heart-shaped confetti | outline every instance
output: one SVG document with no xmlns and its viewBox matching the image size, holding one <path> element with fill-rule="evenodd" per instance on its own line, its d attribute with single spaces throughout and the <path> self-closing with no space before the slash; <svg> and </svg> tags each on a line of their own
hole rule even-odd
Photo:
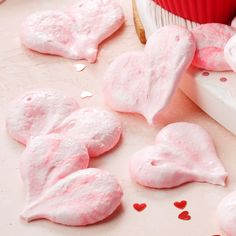
<svg viewBox="0 0 236 236">
<path fill-rule="evenodd" d="M 178 215 L 178 217 L 179 219 L 187 221 L 191 220 L 191 216 L 190 216 L 188 211 L 184 211 L 182 212 Z"/>
<path fill-rule="evenodd" d="M 143 52 L 129 52 L 120 56 L 112 63 L 108 69 L 105 77 L 104 94 L 106 101 L 111 108 L 117 111 L 142 114 L 150 124 L 154 123 L 159 112 L 162 111 L 169 102 L 176 88 L 183 73 L 191 63 L 195 52 L 195 42 L 191 33 L 185 28 L 176 25 L 172 25 L 161 28 L 149 38 Z"/>
<path fill-rule="evenodd" d="M 31 15 L 24 21 L 21 32 L 21 38 L 24 45 L 28 48 L 41 53 L 48 54 L 57 55 L 73 59 L 85 59 L 91 62 L 95 62 L 97 56 L 98 46 L 103 40 L 111 35 L 124 23 L 124 15 L 120 5 L 113 0 L 77 0 L 75 4 L 68 10 L 66 12 L 54 10 L 48 11 L 40 11 Z"/>
<path fill-rule="evenodd" d="M 144 203 L 138 204 L 140 203 L 135 203 L 134 202 L 133 207 L 136 211 L 140 211 L 139 212 L 144 210 L 147 206 L 146 203 Z"/>
<path fill-rule="evenodd" d="M 74 66 L 76 70 L 76 71 L 80 72 L 84 70 L 86 67 L 87 66 L 81 63 L 78 64 L 75 64 Z"/>
<path fill-rule="evenodd" d="M 187 203 L 187 201 L 183 200 L 179 202 L 178 201 L 174 202 L 174 206 L 180 209 L 184 209 L 186 207 Z"/>
<path fill-rule="evenodd" d="M 189 182 L 197 181 L 198 182 L 207 182 L 212 184 L 225 185 L 227 174 L 217 156 L 214 146 L 210 137 L 206 131 L 198 125 L 184 122 L 179 122 L 170 124 L 163 128 L 157 135 L 156 140 L 156 144 L 143 149 L 135 153 L 130 163 L 130 172 L 131 176 L 138 184 L 149 187 L 156 188 L 171 188 Z"/>
<path fill-rule="evenodd" d="M 80 97 L 80 98 L 84 99 L 85 98 L 91 97 L 94 95 L 90 92 L 85 90 L 81 92 Z"/>
</svg>

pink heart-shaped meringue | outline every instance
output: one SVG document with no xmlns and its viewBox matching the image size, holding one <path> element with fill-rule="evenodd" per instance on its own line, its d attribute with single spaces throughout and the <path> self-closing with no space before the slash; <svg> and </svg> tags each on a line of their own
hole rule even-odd
<svg viewBox="0 0 236 236">
<path fill-rule="evenodd" d="M 27 92 L 10 103 L 8 110 L 6 121 L 6 125 L 9 135 L 14 139 L 18 141 L 23 144 L 27 144 L 27 143 L 31 136 L 45 135 L 53 131 L 55 127 L 59 125 L 65 118 L 73 112 L 79 109 L 79 105 L 75 99 L 71 97 L 65 95 L 59 91 L 55 90 L 47 90 L 35 90 Z"/>
<path fill-rule="evenodd" d="M 55 134 L 40 136 L 31 138 L 21 156 L 20 161 L 20 167 L 22 179 L 26 187 L 27 195 L 27 203 L 31 202 L 38 198 L 44 190 L 51 186 L 61 179 L 74 172 L 81 169 L 87 168 L 89 163 L 89 158 L 88 153 L 86 147 L 82 144 L 76 139 L 72 137 L 65 137 Z"/>
<path fill-rule="evenodd" d="M 235 236 L 236 234 L 236 223 L 235 225 L 236 219 L 236 191 L 233 191 L 225 197 L 222 200 L 219 205 L 217 209 L 217 213 L 219 224 L 219 225 L 223 231 L 227 233 L 227 235 L 231 236 Z"/>
<path fill-rule="evenodd" d="M 195 52 L 195 43 L 192 34 L 187 29 L 180 26 L 171 25 L 161 28 L 148 39 L 144 52 L 128 52 L 118 57 L 110 66 L 105 77 L 104 94 L 106 101 L 112 109 L 123 112 L 138 113 L 142 114 L 150 124 L 154 122 L 156 117 L 161 110 L 163 110 L 170 100 L 173 93 L 174 92 L 183 73 L 191 63 Z"/>
<path fill-rule="evenodd" d="M 231 23 L 231 26 L 235 28 L 236 28 L 236 17 L 234 17 Z"/>
<path fill-rule="evenodd" d="M 118 142 L 121 136 L 122 130 L 121 123 L 117 117 L 112 113 L 102 109 L 88 108 L 79 109 L 78 103 L 74 99 L 64 95 L 58 91 L 50 90 L 34 90 L 24 94 L 12 102 L 9 107 L 6 122 L 7 130 L 11 137 L 24 144 L 26 144 L 31 137 L 56 133 L 63 135 L 69 138 L 71 137 L 76 138 L 78 143 L 83 143 L 87 148 L 90 157 L 98 156 L 112 149 Z"/>
<path fill-rule="evenodd" d="M 68 116 L 53 132 L 63 135 L 65 137 L 72 137 L 77 138 L 79 142 L 83 143 L 87 147 L 88 151 L 90 157 L 95 157 L 100 155 L 112 149 L 118 142 L 121 136 L 122 130 L 121 123 L 117 117 L 112 113 L 102 109 L 88 108 L 83 108 Z"/>
<path fill-rule="evenodd" d="M 115 178 L 110 174 L 108 172 L 92 168 L 82 170 L 78 171 L 64 178 L 48 189 L 41 195 L 39 199 L 26 206 L 21 215 L 23 219 L 29 222 L 33 220 L 43 219 L 47 219 L 53 222 L 66 225 L 76 226 L 92 224 L 104 219 L 114 212 L 114 211 L 120 204 L 123 193 L 120 186 Z"/>
<path fill-rule="evenodd" d="M 74 59 L 86 59 L 90 62 L 95 62 L 97 57 L 98 45 L 105 39 L 115 32 L 124 22 L 124 15 L 120 5 L 113 0 L 77 0 L 75 4 L 66 12 L 54 10 L 37 12 L 29 16 L 24 22 L 22 26 L 21 35 L 22 42 L 26 47 L 41 53 L 63 56 L 64 57 Z"/>
<path fill-rule="evenodd" d="M 196 41 L 197 48 L 196 51 L 193 62 L 192 64 L 197 67 L 203 69 L 215 71 L 224 71 L 231 70 L 230 66 L 229 66 L 224 57 L 224 48 L 228 40 L 236 33 L 236 29 L 230 26 L 224 24 L 212 23 L 200 25 L 193 29 L 192 32 Z"/>
<path fill-rule="evenodd" d="M 130 173 L 132 177 L 138 184 L 149 187 L 156 188 L 171 188 L 189 182 L 207 182 L 212 184 L 225 185 L 225 181 L 227 174 L 224 169 L 217 156 L 214 146 L 210 137 L 206 131 L 198 125 L 184 122 L 169 124 L 159 132 L 156 138 L 156 144 L 143 149 L 135 153 L 130 163 Z"/>
<path fill-rule="evenodd" d="M 227 43 L 224 49 L 224 57 L 226 61 L 233 71 L 236 72 L 236 34 L 230 38 Z"/>
</svg>

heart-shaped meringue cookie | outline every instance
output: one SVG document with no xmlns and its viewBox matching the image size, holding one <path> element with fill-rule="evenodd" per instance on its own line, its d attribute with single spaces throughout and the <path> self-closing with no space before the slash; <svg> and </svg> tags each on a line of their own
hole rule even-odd
<svg viewBox="0 0 236 236">
<path fill-rule="evenodd" d="M 12 138 L 23 144 L 27 143 L 31 136 L 45 135 L 53 131 L 55 127 L 59 125 L 65 118 L 73 112 L 79 109 L 79 105 L 75 99 L 71 97 L 65 95 L 59 91 L 53 90 L 41 89 L 43 90 L 34 90 L 27 92 L 10 103 L 8 110 L 6 121 L 6 125 L 8 132 Z"/>
<path fill-rule="evenodd" d="M 235 16 L 231 23 L 231 26 L 235 28 L 236 28 L 236 18 Z"/>
<path fill-rule="evenodd" d="M 48 11 L 39 11 L 27 17 L 22 26 L 21 35 L 22 43 L 28 48 L 41 53 L 48 54 L 57 55 L 73 59 L 85 59 L 91 62 L 95 62 L 97 57 L 98 45 L 106 38 L 115 32 L 124 22 L 124 16 L 121 7 L 113 0 L 77 0 L 75 5 L 74 5 L 66 12 L 54 10 Z"/>
<path fill-rule="evenodd" d="M 227 43 L 224 49 L 224 57 L 227 62 L 233 71 L 236 72 L 236 34 L 230 38 Z"/>
<path fill-rule="evenodd" d="M 81 169 L 87 168 L 89 163 L 89 158 L 88 153 L 86 147 L 82 144 L 76 139 L 72 137 L 68 137 L 66 138 L 62 136 L 54 134 L 49 135 L 39 136 L 31 138 L 21 156 L 20 161 L 20 167 L 22 179 L 26 187 L 27 195 L 27 203 L 32 202 L 40 196 L 44 190 L 50 187 L 61 179 L 74 172 Z"/>
<path fill-rule="evenodd" d="M 183 73 L 191 63 L 195 52 L 195 42 L 191 33 L 185 27 L 171 25 L 161 28 L 148 39 L 144 52 L 128 52 L 118 57 L 109 67 L 105 77 L 104 94 L 106 101 L 111 108 L 117 111 L 135 113 L 139 113 L 143 115 L 150 124 L 154 123 L 155 119 L 160 111 L 163 110 L 170 100 L 172 95 L 174 92 Z"/>
<path fill-rule="evenodd" d="M 90 157 L 95 157 L 100 155 L 112 149 L 118 142 L 121 136 L 122 130 L 121 123 L 117 117 L 112 113 L 102 109 L 88 108 L 83 108 L 68 116 L 53 132 L 63 135 L 65 137 L 72 137 L 77 138 L 79 142 L 83 143 L 87 147 L 88 151 Z"/>
<path fill-rule="evenodd" d="M 138 184 L 149 187 L 156 188 L 171 188 L 189 182 L 207 182 L 212 184 L 225 185 L 227 174 L 224 169 L 217 156 L 214 146 L 210 137 L 206 131 L 198 125 L 184 122 L 169 124 L 159 132 L 156 138 L 156 144 L 143 149 L 135 153 L 130 163 L 130 173 L 132 177 Z"/>
<path fill-rule="evenodd" d="M 236 234 L 236 223 L 235 225 L 236 219 L 236 191 L 234 191 L 227 195 L 220 203 L 217 209 L 217 214 L 220 227 L 230 236 L 235 236 Z"/>
<path fill-rule="evenodd" d="M 236 33 L 236 29 L 230 26 L 224 24 L 212 23 L 207 24 L 203 24 L 198 26 L 192 30 L 196 43 L 197 47 L 193 62 L 192 64 L 197 67 L 203 69 L 217 71 L 224 71 L 231 70 L 230 66 L 229 66 L 224 57 L 224 48 L 228 40 Z"/>
<path fill-rule="evenodd" d="M 90 168 L 78 171 L 64 178 L 51 187 L 46 190 L 37 200 L 26 206 L 21 215 L 23 219 L 29 222 L 33 220 L 43 219 L 47 219 L 53 222 L 66 225 L 76 226 L 92 224 L 104 219 L 114 212 L 114 211 L 120 204 L 123 193 L 120 186 L 115 178 L 110 174 L 108 172 L 93 168 Z"/>
</svg>

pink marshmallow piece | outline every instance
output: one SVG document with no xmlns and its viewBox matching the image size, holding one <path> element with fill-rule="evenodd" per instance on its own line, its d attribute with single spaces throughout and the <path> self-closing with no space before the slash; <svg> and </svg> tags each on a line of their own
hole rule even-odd
<svg viewBox="0 0 236 236">
<path fill-rule="evenodd" d="M 224 49 L 226 44 L 231 37 L 236 33 L 236 29 L 230 26 L 222 24 L 216 23 L 211 23 L 207 24 L 203 24 L 198 26 L 192 30 L 194 37 L 196 41 L 197 48 L 192 64 L 197 67 L 201 69 L 216 71 L 226 71 L 231 70 L 230 66 L 229 66 L 224 57 Z"/>
<path fill-rule="evenodd" d="M 95 157 L 100 155 L 108 151 L 114 147 L 118 142 L 121 136 L 122 130 L 121 123 L 116 116 L 112 113 L 102 109 L 88 108 L 83 108 L 69 115 L 53 132 L 63 135 L 65 137 L 72 137 L 76 138 L 87 147 L 88 151 L 90 157 Z"/>
<path fill-rule="evenodd" d="M 104 85 L 104 94 L 107 104 L 116 111 L 142 114 L 150 124 L 154 123 L 159 113 L 166 107 L 177 87 L 183 73 L 191 63 L 195 52 L 195 43 L 192 34 L 185 27 L 171 25 L 161 28 L 148 39 L 144 52 L 128 52 L 120 56 L 112 62 L 106 73 Z"/>
<path fill-rule="evenodd" d="M 13 101 L 9 106 L 6 121 L 6 125 L 8 132 L 12 138 L 23 144 L 27 143 L 31 136 L 36 136 L 46 134 L 53 132 L 54 128 L 60 124 L 65 118 L 73 112 L 79 109 L 79 105 L 76 100 L 70 97 L 65 95 L 59 91 L 53 90 L 32 90 L 34 91 L 27 92 Z"/>
<path fill-rule="evenodd" d="M 130 163 L 130 173 L 133 180 L 139 184 L 148 187 L 161 189 L 164 188 L 172 188 L 188 182 L 206 182 L 224 186 L 227 174 L 217 156 L 214 146 L 210 137 L 206 131 L 198 125 L 184 122 L 179 122 L 170 124 L 163 128 L 157 135 L 155 145 L 147 147 L 135 153 Z"/>
<path fill-rule="evenodd" d="M 220 203 L 217 210 L 217 213 L 219 224 L 222 230 L 223 230 L 230 236 L 235 236 L 236 234 L 236 223 L 235 225 L 236 219 L 236 191 L 234 191 L 226 196 Z"/>
<path fill-rule="evenodd" d="M 28 204 L 38 198 L 45 190 L 53 185 L 61 179 L 74 172 L 88 167 L 89 162 L 89 158 L 88 153 L 86 147 L 73 137 L 65 138 L 59 135 L 52 134 L 50 135 L 39 136 L 31 138 L 21 156 L 20 161 L 20 167 L 22 179 L 26 187 L 27 195 L 27 202 Z"/>
<path fill-rule="evenodd" d="M 234 72 L 236 72 L 236 34 L 230 38 L 227 43 L 224 49 L 224 57 L 226 61 Z"/>
<path fill-rule="evenodd" d="M 26 18 L 22 25 L 21 34 L 22 43 L 28 48 L 44 54 L 58 55 L 64 57 L 77 60 L 80 59 L 85 59 L 92 63 L 96 61 L 98 49 L 98 45 L 105 39 L 119 29 L 124 22 L 124 15 L 121 6 L 113 0 L 77 0 L 76 4 L 70 7 L 70 9 L 65 12 L 56 10 L 44 11 L 36 12 Z"/>
<path fill-rule="evenodd" d="M 41 196 L 40 198 L 28 205 L 26 207 L 21 214 L 21 218 L 29 222 L 35 220 L 46 219 L 59 224 L 74 226 L 79 226 L 93 224 L 106 218 L 113 213 L 120 204 L 123 193 L 121 188 L 116 179 L 108 172 L 93 168 L 89 168 L 75 172 L 59 181 L 54 185 L 46 190 Z"/>
</svg>

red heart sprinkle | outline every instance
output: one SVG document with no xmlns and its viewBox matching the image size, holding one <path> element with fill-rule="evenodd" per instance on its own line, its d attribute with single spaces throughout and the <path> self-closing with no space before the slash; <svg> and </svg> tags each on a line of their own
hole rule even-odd
<svg viewBox="0 0 236 236">
<path fill-rule="evenodd" d="M 174 206 L 180 209 L 184 209 L 186 207 L 187 203 L 187 201 L 183 200 L 179 202 L 178 201 L 174 202 Z"/>
<path fill-rule="evenodd" d="M 140 212 L 141 211 L 143 211 L 146 207 L 147 205 L 144 203 L 138 204 L 140 203 L 136 203 L 134 204 L 133 205 L 134 209 Z"/>
<path fill-rule="evenodd" d="M 178 218 L 182 220 L 186 220 L 187 221 L 191 219 L 191 216 L 190 216 L 188 211 L 183 211 L 183 212 L 179 214 Z"/>
</svg>

